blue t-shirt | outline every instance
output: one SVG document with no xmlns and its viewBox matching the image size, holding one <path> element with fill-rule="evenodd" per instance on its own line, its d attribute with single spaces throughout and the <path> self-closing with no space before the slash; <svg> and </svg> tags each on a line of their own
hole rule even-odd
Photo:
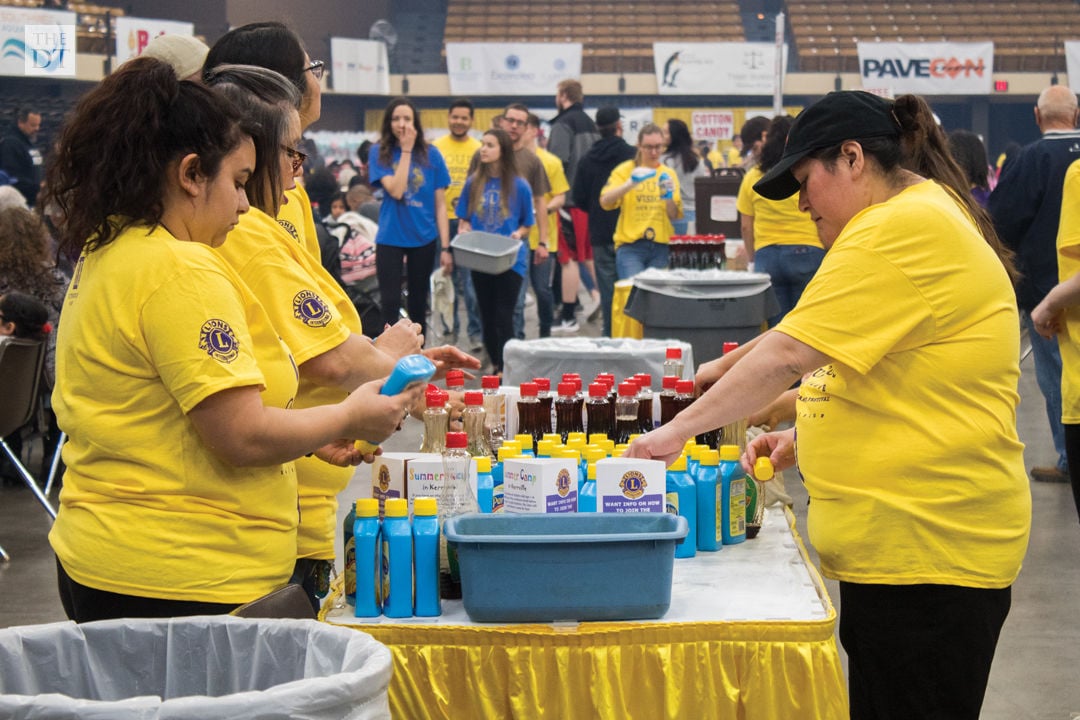
<svg viewBox="0 0 1080 720">
<path fill-rule="evenodd" d="M 514 195 L 508 199 L 508 216 L 502 217 L 501 196 L 501 181 L 498 177 L 488 180 L 481 198 L 480 206 L 470 212 L 468 207 L 471 194 L 472 178 L 467 179 L 464 185 L 455 210 L 457 217 L 467 219 L 474 230 L 509 236 L 522 226 L 531 227 L 534 223 L 533 199 L 529 184 L 519 176 L 514 178 Z M 528 242 L 522 241 L 516 261 L 511 270 L 524 277 L 528 266 Z"/>
<path fill-rule="evenodd" d="M 451 180 L 445 161 L 438 149 L 428 143 L 426 163 L 412 159 L 406 191 L 399 201 L 386 192 L 380 206 L 379 225 L 375 243 L 401 247 L 418 247 L 429 244 L 439 237 L 435 211 L 435 190 L 448 188 Z M 379 160 L 379 144 L 375 144 L 370 148 L 369 163 L 369 182 L 382 188 L 381 178 L 394 175 L 401 156 L 400 148 L 393 148 L 390 166 L 381 164 Z"/>
</svg>

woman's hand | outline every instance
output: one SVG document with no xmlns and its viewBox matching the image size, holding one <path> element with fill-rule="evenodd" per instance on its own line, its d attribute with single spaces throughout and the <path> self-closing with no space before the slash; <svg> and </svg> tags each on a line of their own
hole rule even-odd
<svg viewBox="0 0 1080 720">
<path fill-rule="evenodd" d="M 378 393 L 387 378 L 363 384 L 347 397 L 341 404 L 347 414 L 348 436 L 378 444 L 390 437 L 400 426 L 405 417 L 422 398 L 425 385 L 417 383 L 396 395 L 388 396 Z"/>
<path fill-rule="evenodd" d="M 449 248 L 440 249 L 440 266 L 445 276 L 449 276 L 453 273 L 454 267 L 453 255 Z"/>
<path fill-rule="evenodd" d="M 398 139 L 402 152 L 412 153 L 417 137 L 417 129 L 411 124 L 404 127 Z"/>
<path fill-rule="evenodd" d="M 374 341 L 375 347 L 396 360 L 408 355 L 420 353 L 423 345 L 424 338 L 421 332 L 421 326 L 407 319 L 403 318 L 393 325 L 386 325 L 384 330 Z"/>
<path fill-rule="evenodd" d="M 780 432 L 767 433 L 759 436 L 748 444 L 744 453 L 740 459 L 743 469 L 748 473 L 752 473 L 755 461 L 760 457 L 768 457 L 776 470 L 780 471 L 795 465 L 795 430 L 794 428 Z"/>
<path fill-rule="evenodd" d="M 1052 310 L 1049 295 L 1032 310 L 1030 314 L 1032 322 L 1037 333 L 1041 336 L 1047 339 L 1052 339 L 1062 328 L 1063 313 Z"/>
<path fill-rule="evenodd" d="M 665 425 L 648 433 L 637 439 L 631 444 L 624 453 L 624 457 L 662 460 L 667 468 L 683 451 L 687 438 L 679 437 L 669 426 Z"/>
<path fill-rule="evenodd" d="M 354 440 L 340 439 L 315 450 L 314 455 L 325 462 L 340 467 L 347 467 L 356 466 L 362 462 L 373 463 L 375 455 L 381 454 L 381 448 L 376 448 L 375 453 L 365 454 L 355 446 Z"/>
<path fill-rule="evenodd" d="M 449 345 L 442 346 L 426 349 L 421 353 L 436 365 L 436 372 L 432 379 L 436 381 L 445 378 L 447 371 L 454 369 L 463 369 L 466 380 L 476 377 L 467 371 L 481 369 L 481 361 L 477 358 L 466 353 L 455 346 Z"/>
</svg>

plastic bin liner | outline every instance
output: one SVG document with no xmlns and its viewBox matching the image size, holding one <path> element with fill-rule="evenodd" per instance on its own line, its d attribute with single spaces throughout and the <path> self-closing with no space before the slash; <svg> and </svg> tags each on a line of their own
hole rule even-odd
<svg viewBox="0 0 1080 720">
<path fill-rule="evenodd" d="M 0 717 L 21 720 L 57 720 L 73 718 L 113 720 L 244 718 L 264 720 L 343 718 L 369 720 L 390 718 L 387 691 L 391 675 L 391 654 L 386 647 L 364 633 L 305 620 L 257 620 L 218 615 L 167 619 L 120 619 L 81 624 L 61 623 L 0 629 Z"/>
<path fill-rule="evenodd" d="M 655 293 L 677 298 L 706 300 L 710 299 L 737 298 L 758 295 L 771 285 L 771 277 L 764 273 L 715 269 L 705 270 L 662 270 L 649 268 L 633 276 L 633 286 Z"/>
<path fill-rule="evenodd" d="M 584 383 L 591 382 L 598 372 L 611 372 L 621 379 L 637 373 L 651 373 L 654 388 L 659 390 L 667 347 L 682 347 L 684 368 L 683 378 L 692 379 L 696 370 L 692 345 L 681 340 L 610 338 L 563 337 L 528 340 L 511 340 L 504 346 L 504 385 L 519 385 L 536 377 L 552 378 L 552 388 L 563 373 L 575 372 L 580 374 Z"/>
</svg>

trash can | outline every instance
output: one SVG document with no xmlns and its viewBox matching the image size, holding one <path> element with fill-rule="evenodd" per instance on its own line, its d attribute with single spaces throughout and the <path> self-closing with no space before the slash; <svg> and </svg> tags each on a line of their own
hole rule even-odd
<svg viewBox="0 0 1080 720">
<path fill-rule="evenodd" d="M 768 318 L 780 311 L 768 274 L 721 270 L 700 271 L 649 269 L 633 277 L 633 287 L 623 312 L 642 323 L 644 338 L 676 338 L 692 345 L 695 359 L 700 364 L 721 356 L 724 341 L 744 343 L 760 334 Z"/>
<path fill-rule="evenodd" d="M 391 651 L 365 633 L 306 620 L 255 620 L 220 615 L 165 619 L 120 619 L 81 624 L 61 623 L 0 629 L 0 717 L 45 720 L 84 718 L 96 720 L 204 720 L 212 718 L 303 719 L 344 718 L 371 720 L 390 717 L 387 691 L 391 675 Z"/>
</svg>

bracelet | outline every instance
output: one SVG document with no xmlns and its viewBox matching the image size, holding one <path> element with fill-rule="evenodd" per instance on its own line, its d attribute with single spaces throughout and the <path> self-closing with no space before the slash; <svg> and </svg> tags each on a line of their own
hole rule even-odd
<svg viewBox="0 0 1080 720">
<path fill-rule="evenodd" d="M 547 244 L 544 242 L 538 242 L 538 247 L 542 247 L 547 248 Z"/>
</svg>

